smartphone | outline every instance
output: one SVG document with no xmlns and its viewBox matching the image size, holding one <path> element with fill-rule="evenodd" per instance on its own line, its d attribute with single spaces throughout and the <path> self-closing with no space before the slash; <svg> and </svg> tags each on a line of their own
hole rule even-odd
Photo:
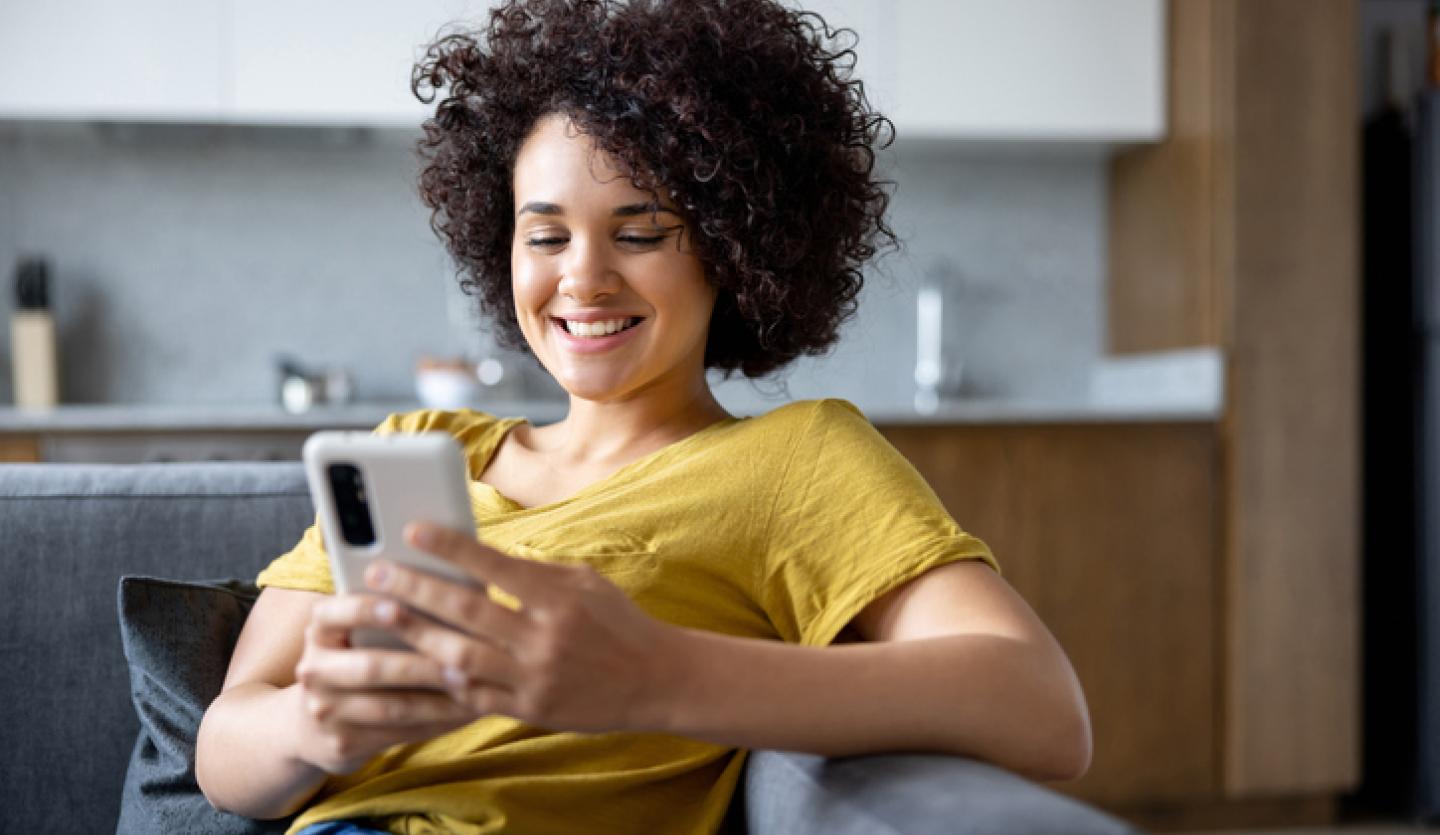
<svg viewBox="0 0 1440 835">
<path fill-rule="evenodd" d="M 476 525 L 470 503 L 466 463 L 460 447 L 452 436 L 443 432 L 379 435 L 366 432 L 324 431 L 313 433 L 305 442 L 302 455 L 310 492 L 317 511 L 336 589 L 342 593 L 365 592 L 364 571 L 371 561 L 381 558 L 477 588 L 484 586 L 445 559 L 412 548 L 403 539 L 403 529 L 411 521 L 424 521 L 474 534 Z M 350 639 L 355 646 L 409 649 L 400 639 L 382 630 L 356 629 Z"/>
</svg>

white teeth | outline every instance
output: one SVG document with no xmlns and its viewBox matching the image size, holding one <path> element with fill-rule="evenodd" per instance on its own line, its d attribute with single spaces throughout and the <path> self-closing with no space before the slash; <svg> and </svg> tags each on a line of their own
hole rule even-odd
<svg viewBox="0 0 1440 835">
<path fill-rule="evenodd" d="M 624 329 L 633 323 L 639 320 L 625 318 L 605 321 L 600 321 L 587 323 L 563 319 L 566 330 L 573 335 L 584 337 L 597 337 L 612 334 Z"/>
</svg>

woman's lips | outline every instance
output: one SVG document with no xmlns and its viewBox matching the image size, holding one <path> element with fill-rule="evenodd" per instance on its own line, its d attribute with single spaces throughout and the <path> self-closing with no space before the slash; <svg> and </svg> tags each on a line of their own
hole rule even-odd
<svg viewBox="0 0 1440 835">
<path fill-rule="evenodd" d="M 612 334 L 601 336 L 577 336 L 568 332 L 563 319 L 551 318 L 551 325 L 562 347 L 573 353 L 586 354 L 600 353 L 614 349 L 631 340 L 636 332 L 648 323 L 648 318 L 642 318 L 636 324 Z"/>
</svg>

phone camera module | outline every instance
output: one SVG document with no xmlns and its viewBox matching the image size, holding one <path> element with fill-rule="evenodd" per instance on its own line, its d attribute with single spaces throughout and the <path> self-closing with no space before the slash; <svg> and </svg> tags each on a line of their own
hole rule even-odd
<svg viewBox="0 0 1440 835">
<path fill-rule="evenodd" d="M 362 546 L 373 544 L 375 540 L 374 530 L 362 476 L 358 468 L 351 464 L 335 463 L 328 466 L 327 471 L 341 524 L 343 538 L 349 545 Z"/>
</svg>

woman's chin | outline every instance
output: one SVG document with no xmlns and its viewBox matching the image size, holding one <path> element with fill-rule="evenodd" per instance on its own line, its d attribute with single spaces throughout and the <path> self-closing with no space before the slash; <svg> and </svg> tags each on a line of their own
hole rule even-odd
<svg viewBox="0 0 1440 835">
<path fill-rule="evenodd" d="M 597 374 L 594 369 L 572 370 L 572 372 L 556 376 L 557 381 L 566 392 L 572 397 L 593 401 L 609 401 L 619 397 L 629 390 L 624 375 L 614 374 Z"/>
</svg>

